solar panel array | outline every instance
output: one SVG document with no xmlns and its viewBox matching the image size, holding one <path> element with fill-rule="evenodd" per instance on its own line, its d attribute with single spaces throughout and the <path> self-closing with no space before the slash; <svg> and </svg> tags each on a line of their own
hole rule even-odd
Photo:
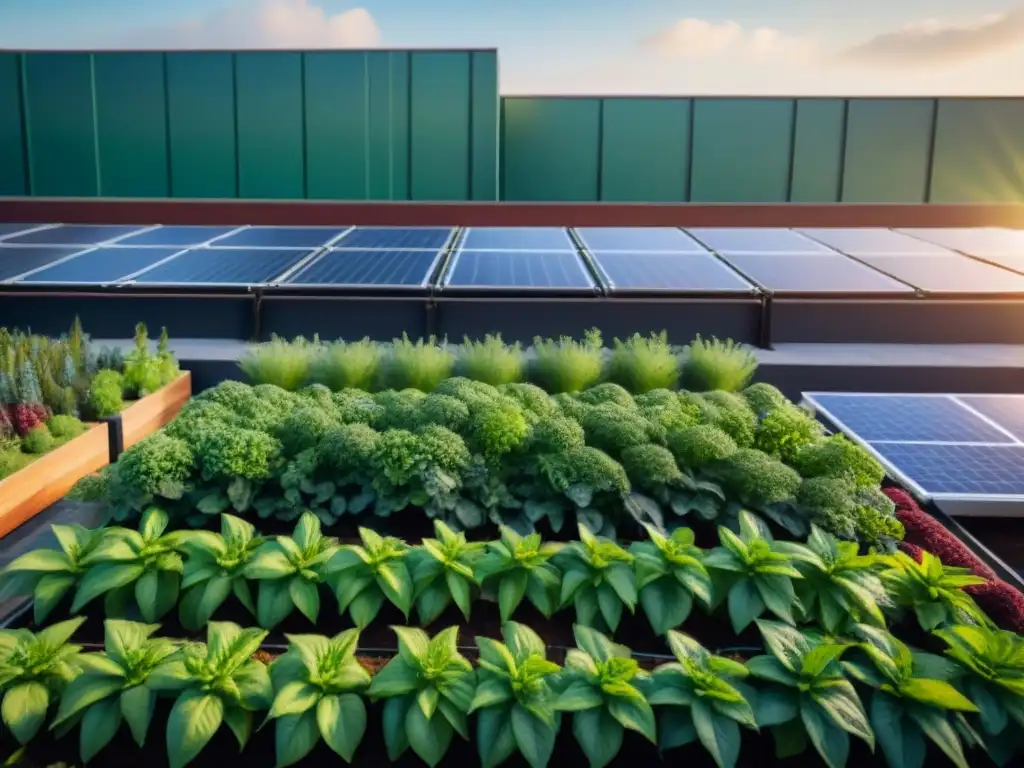
<svg viewBox="0 0 1024 768">
<path fill-rule="evenodd" d="M 275 286 L 287 289 L 387 288 L 492 291 L 508 290 L 677 294 L 715 293 L 877 296 L 1024 294 L 1024 231 L 993 228 L 957 229 L 847 229 L 598 227 L 573 229 L 554 227 L 349 227 L 80 225 L 0 223 L 0 283 L 33 285 L 88 285 Z"/>
<path fill-rule="evenodd" d="M 884 464 L 891 475 L 924 499 L 952 501 L 1024 501 L 1024 395 L 934 395 L 827 393 L 807 393 L 805 397 L 821 416 L 868 449 Z"/>
</svg>

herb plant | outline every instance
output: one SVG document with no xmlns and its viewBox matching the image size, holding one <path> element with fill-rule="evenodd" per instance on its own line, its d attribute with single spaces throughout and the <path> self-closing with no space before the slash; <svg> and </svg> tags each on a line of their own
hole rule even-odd
<svg viewBox="0 0 1024 768">
<path fill-rule="evenodd" d="M 109 743 L 124 721 L 140 749 L 144 746 L 154 710 L 156 694 L 146 683 L 155 669 L 179 651 L 172 640 L 150 637 L 159 626 L 109 619 L 104 624 L 105 633 L 104 652 L 78 655 L 77 660 L 83 672 L 68 685 L 61 696 L 59 709 L 51 727 L 58 730 L 80 724 L 80 757 L 86 764 Z"/>
<path fill-rule="evenodd" d="M 384 737 L 389 760 L 395 761 L 409 748 L 432 768 L 439 763 L 447 751 L 454 732 L 469 740 L 467 715 L 472 705 L 475 692 L 475 673 L 470 663 L 457 649 L 458 627 L 444 629 L 432 638 L 420 629 L 394 627 L 398 639 L 399 655 L 387 663 L 373 678 L 368 693 L 372 700 L 384 699 L 383 721 Z"/>
<path fill-rule="evenodd" d="M 966 621 L 984 625 L 988 620 L 970 596 L 963 591 L 963 587 L 985 584 L 986 580 L 973 574 L 969 569 L 943 565 L 939 558 L 923 550 L 920 563 L 901 551 L 891 556 L 892 567 L 882 573 L 883 582 L 898 606 L 913 610 L 922 628 L 928 631 L 953 623 Z"/>
<path fill-rule="evenodd" d="M 294 764 L 308 755 L 322 738 L 332 750 L 347 762 L 351 762 L 366 730 L 367 718 L 366 708 L 360 693 L 369 686 L 371 677 L 355 656 L 359 638 L 358 630 L 352 629 L 331 638 L 314 635 L 288 635 L 289 650 L 272 663 L 270 672 L 275 694 L 268 718 L 276 720 L 276 749 L 277 765 L 281 767 Z"/>
<path fill-rule="evenodd" d="M 378 614 L 386 598 L 408 618 L 413 599 L 413 583 L 405 561 L 410 549 L 403 541 L 392 537 L 383 537 L 368 528 L 359 528 L 362 545 L 342 545 L 327 563 L 328 579 L 337 597 L 339 614 L 348 610 L 355 625 L 361 629 L 367 627 Z"/>
<path fill-rule="evenodd" d="M 641 394 L 656 389 L 674 389 L 679 379 L 679 362 L 667 339 L 667 332 L 644 337 L 639 334 L 635 334 L 624 341 L 615 338 L 609 365 L 609 379 L 635 394 Z"/>
<path fill-rule="evenodd" d="M 850 646 L 828 641 L 813 633 L 804 633 L 793 627 L 777 622 L 761 620 L 756 622 L 771 655 L 757 656 L 747 661 L 747 667 L 754 676 L 772 685 L 758 692 L 758 725 L 774 727 L 780 758 L 798 754 L 804 750 L 808 738 L 829 768 L 844 768 L 849 755 L 851 735 L 864 740 L 873 750 L 876 738 L 860 699 L 840 663 L 840 658 Z"/>
<path fill-rule="evenodd" d="M 176 694 L 176 699 L 169 716 L 166 733 L 170 768 L 182 768 L 194 759 L 210 741 L 222 724 L 226 724 L 238 741 L 240 748 L 244 748 L 252 732 L 255 712 L 268 709 L 273 699 L 273 688 L 267 668 L 261 661 L 251 658 L 268 633 L 258 629 L 243 629 L 230 622 L 210 622 L 207 626 L 207 642 L 187 645 L 180 654 L 168 659 L 150 674 L 146 685 L 154 691 Z"/>
<path fill-rule="evenodd" d="M 507 622 L 502 627 L 503 644 L 490 638 L 476 637 L 480 654 L 476 691 L 469 713 L 477 713 L 477 739 L 479 755 L 484 768 L 494 768 L 518 750 L 532 768 L 545 768 L 550 760 L 560 725 L 560 715 L 554 708 L 555 694 L 548 684 L 550 677 L 560 672 L 560 666 L 546 659 L 546 648 L 537 634 L 522 624 Z"/>
<path fill-rule="evenodd" d="M 271 384 L 288 391 L 296 391 L 308 381 L 313 352 L 318 346 L 300 338 L 290 343 L 285 339 L 274 336 L 269 342 L 256 345 L 250 345 L 239 362 L 239 368 L 253 384 Z"/>
<path fill-rule="evenodd" d="M 383 388 L 401 390 L 409 388 L 429 393 L 443 380 L 450 376 L 455 363 L 455 356 L 452 350 L 432 336 L 425 340 L 411 341 L 406 333 L 399 339 L 394 339 L 381 361 L 380 370 L 381 384 Z"/>
<path fill-rule="evenodd" d="M 80 672 L 78 664 L 80 646 L 67 644 L 69 639 L 84 621 L 84 616 L 52 625 L 35 634 L 26 629 L 0 630 L 0 692 L 2 696 L 0 715 L 4 724 L 20 744 L 26 744 L 36 735 L 43 724 L 51 705 L 63 690 Z"/>
<path fill-rule="evenodd" d="M 560 603 L 563 607 L 571 602 L 575 609 L 577 623 L 585 627 L 606 628 L 612 632 L 618 627 L 624 607 L 633 613 L 638 598 L 636 575 L 631 567 L 633 556 L 613 541 L 596 537 L 582 524 L 578 524 L 579 541 L 567 545 L 558 558 L 563 575 L 560 593 Z"/>
<path fill-rule="evenodd" d="M 336 392 L 345 389 L 353 389 L 372 390 L 381 359 L 381 347 L 367 338 L 358 341 L 348 342 L 341 340 L 322 346 L 312 358 L 310 377 L 313 382 L 321 384 Z"/>
<path fill-rule="evenodd" d="M 463 375 L 472 380 L 484 382 L 496 386 L 523 381 L 526 363 L 520 344 L 505 345 L 500 334 L 486 336 L 482 341 L 465 338 L 460 350 L 459 367 Z"/>
<path fill-rule="evenodd" d="M 668 641 L 677 662 L 660 665 L 652 674 L 648 690 L 648 702 L 658 708 L 659 747 L 663 751 L 685 746 L 698 739 L 719 768 L 734 768 L 739 756 L 741 741 L 740 725 L 755 731 L 758 726 L 748 697 L 750 692 L 738 682 L 747 677 L 749 672 L 741 663 L 725 657 L 712 654 L 689 636 L 669 630 Z"/>
<path fill-rule="evenodd" d="M 590 768 L 603 768 L 615 758 L 621 747 L 626 729 L 636 732 L 653 743 L 657 743 L 655 720 L 653 710 L 639 687 L 647 678 L 626 647 L 615 643 L 593 629 L 577 625 L 573 629 L 578 648 L 568 651 L 565 667 L 555 684 L 559 694 L 554 705 L 557 710 L 573 712 L 573 734 L 589 762 Z"/>
<path fill-rule="evenodd" d="M 752 350 L 731 340 L 721 341 L 716 338 L 705 340 L 699 335 L 684 351 L 680 384 L 685 389 L 698 392 L 717 391 L 737 392 L 746 387 L 756 370 L 758 362 Z"/>
<path fill-rule="evenodd" d="M 694 596 L 706 605 L 711 603 L 712 591 L 711 579 L 702 561 L 703 552 L 694 545 L 694 532 L 688 528 L 678 528 L 670 536 L 666 536 L 648 524 L 647 529 L 649 540 L 631 544 L 630 551 L 634 558 L 633 567 L 636 575 L 640 604 L 654 632 L 662 636 L 671 629 L 682 625 L 692 610 Z"/>
<path fill-rule="evenodd" d="M 410 552 L 409 563 L 414 586 L 416 608 L 421 624 L 426 625 L 437 619 L 453 601 L 465 618 L 469 620 L 473 591 L 476 587 L 476 578 L 473 572 L 474 565 L 484 553 L 484 543 L 468 542 L 464 533 L 455 533 L 442 522 L 438 520 L 433 523 L 437 538 L 423 539 L 421 546 Z"/>
<path fill-rule="evenodd" d="M 326 578 L 328 562 L 338 550 L 335 540 L 322 534 L 319 518 L 306 511 L 296 526 L 292 537 L 280 536 L 263 544 L 243 571 L 246 578 L 260 580 L 256 611 L 260 626 L 269 629 L 280 623 L 296 608 L 310 621 L 315 623 L 319 614 L 320 604 L 319 586 Z"/>
<path fill-rule="evenodd" d="M 550 617 L 557 607 L 562 575 L 550 561 L 562 548 L 561 544 L 551 543 L 544 544 L 539 534 L 521 536 L 510 528 L 502 526 L 501 531 L 501 540 L 487 544 L 488 552 L 476 563 L 474 573 L 477 582 L 485 586 L 496 584 L 499 607 L 502 622 L 508 622 L 525 596 L 544 617 Z"/>
<path fill-rule="evenodd" d="M 596 384 L 601 376 L 604 364 L 601 334 L 596 328 L 586 331 L 583 342 L 578 342 L 567 336 L 560 337 L 558 341 L 534 338 L 534 358 L 531 377 L 551 395 L 566 392 L 578 392 Z"/>
</svg>

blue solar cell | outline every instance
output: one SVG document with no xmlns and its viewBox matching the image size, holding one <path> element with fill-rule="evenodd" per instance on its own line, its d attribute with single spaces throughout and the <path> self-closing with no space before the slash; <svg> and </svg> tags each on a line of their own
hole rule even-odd
<svg viewBox="0 0 1024 768">
<path fill-rule="evenodd" d="M 873 446 L 904 478 L 913 482 L 929 495 L 947 494 L 956 495 L 1024 495 L 1024 446 L 996 446 L 887 443 Z"/>
<path fill-rule="evenodd" d="M 961 294 L 997 294 L 1024 293 L 1024 276 L 1003 269 L 959 254 L 954 253 L 947 256 L 918 255 L 912 256 L 863 256 L 863 261 L 879 270 L 930 293 Z"/>
<path fill-rule="evenodd" d="M 101 284 L 113 282 L 151 266 L 157 262 L 178 253 L 181 249 L 169 248 L 125 248 L 105 247 L 84 253 L 74 258 L 36 272 L 17 282 L 22 283 L 56 283 Z"/>
<path fill-rule="evenodd" d="M 240 228 L 236 226 L 162 226 L 155 229 L 139 233 L 118 241 L 116 245 L 141 246 L 164 246 L 185 248 L 200 245 L 213 239 L 227 234 Z"/>
<path fill-rule="evenodd" d="M 593 284 L 577 254 L 561 252 L 508 251 L 504 252 L 482 251 L 462 251 L 457 256 L 447 284 L 454 287 L 501 288 L 592 288 Z"/>
<path fill-rule="evenodd" d="M 218 240 L 210 245 L 217 248 L 229 247 L 294 248 L 315 248 L 330 244 L 349 227 L 321 228 L 262 227 L 248 227 Z"/>
<path fill-rule="evenodd" d="M 814 400 L 838 425 L 871 443 L 880 441 L 913 442 L 1010 443 L 1010 438 L 949 397 L 939 396 L 861 395 L 815 394 Z"/>
<path fill-rule="evenodd" d="M 116 225 L 62 225 L 5 238 L 5 244 L 15 243 L 20 244 L 73 245 L 96 245 L 107 242 L 147 228 L 136 225 L 132 226 Z"/>
<path fill-rule="evenodd" d="M 1024 230 L 978 227 L 980 228 L 936 228 L 904 229 L 898 230 L 908 235 L 973 256 L 985 258 L 999 256 L 1024 255 Z"/>
<path fill-rule="evenodd" d="M 310 254 L 312 250 L 280 249 L 210 249 L 190 250 L 134 278 L 134 282 L 141 284 L 226 285 L 252 285 L 265 284 L 281 274 Z"/>
<path fill-rule="evenodd" d="M 637 253 L 646 251 L 688 253 L 700 254 L 708 251 L 682 230 L 675 228 L 651 227 L 596 227 L 594 228 L 579 228 L 575 230 L 581 241 L 588 250 L 595 253 L 605 251 Z"/>
<path fill-rule="evenodd" d="M 797 255 L 734 253 L 722 257 L 748 277 L 774 293 L 862 293 L 866 294 L 891 293 L 914 294 L 912 288 L 858 262 L 838 254 L 834 257 L 811 255 Z"/>
<path fill-rule="evenodd" d="M 15 234 L 40 227 L 41 225 L 37 224 L 15 223 L 0 223 L 0 239 L 2 239 Z"/>
<path fill-rule="evenodd" d="M 358 227 L 345 235 L 331 246 L 337 248 L 370 249 L 422 249 L 437 252 L 445 246 L 452 232 L 450 228 L 386 228 Z"/>
<path fill-rule="evenodd" d="M 425 283 L 437 258 L 437 251 L 413 250 L 330 250 L 286 281 L 290 285 L 334 285 L 419 286 Z"/>
<path fill-rule="evenodd" d="M 778 228 L 737 228 L 689 228 L 689 233 L 706 246 L 720 253 L 763 253 L 802 254 L 806 253 L 835 254 L 830 249 L 790 229 Z"/>
<path fill-rule="evenodd" d="M 614 289 L 696 291 L 752 291 L 752 286 L 717 259 L 707 254 L 670 254 L 596 253 L 593 258 L 607 278 L 610 287 Z"/>
<path fill-rule="evenodd" d="M 45 266 L 65 257 L 81 252 L 84 248 L 62 247 L 30 247 L 0 246 L 0 280 L 7 280 L 35 269 Z"/>
<path fill-rule="evenodd" d="M 881 228 L 837 229 L 822 228 L 818 229 L 800 229 L 799 232 L 843 253 L 853 256 L 882 255 L 932 255 L 950 254 L 948 250 L 932 243 L 926 242 L 892 230 Z"/>
<path fill-rule="evenodd" d="M 468 250 L 529 251 L 575 251 L 575 247 L 569 237 L 565 229 L 550 227 L 512 227 L 478 228 L 474 227 L 466 231 L 461 248 Z"/>
<path fill-rule="evenodd" d="M 1024 441 L 1024 396 L 1018 395 L 995 395 L 993 396 L 957 396 L 956 399 L 970 407 L 997 424 L 1018 439 Z"/>
</svg>

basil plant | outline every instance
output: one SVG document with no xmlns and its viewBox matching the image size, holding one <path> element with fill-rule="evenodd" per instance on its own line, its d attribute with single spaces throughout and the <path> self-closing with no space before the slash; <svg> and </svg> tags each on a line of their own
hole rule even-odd
<svg viewBox="0 0 1024 768">
<path fill-rule="evenodd" d="M 560 594 L 560 605 L 574 604 L 577 624 L 598 629 L 605 628 L 613 633 L 618 628 L 624 608 L 633 613 L 638 598 L 636 576 L 632 568 L 633 556 L 613 541 L 596 537 L 582 524 L 578 524 L 579 540 L 566 546 L 558 557 L 558 564 L 563 573 Z"/>
<path fill-rule="evenodd" d="M 882 573 L 883 582 L 898 606 L 913 610 L 922 629 L 929 631 L 945 626 L 958 623 L 989 624 L 988 619 L 970 596 L 963 591 L 964 587 L 984 584 L 986 580 L 973 574 L 969 569 L 942 565 L 940 558 L 923 550 L 920 564 L 905 553 L 899 552 L 889 557 L 892 567 Z"/>
<path fill-rule="evenodd" d="M 473 570 L 475 564 L 484 553 L 484 543 L 468 542 L 465 533 L 455 533 L 440 520 L 435 520 L 434 527 L 437 538 L 427 538 L 409 554 L 409 564 L 414 586 L 417 613 L 421 624 L 428 625 L 440 617 L 446 608 L 453 602 L 465 618 L 469 620 L 474 590 L 477 585 Z"/>
<path fill-rule="evenodd" d="M 651 526 L 646 525 L 649 541 L 636 542 L 629 548 L 634 557 L 634 565 L 639 591 L 639 601 L 655 635 L 665 635 L 669 630 L 681 626 L 691 613 L 695 597 L 705 605 L 710 604 L 712 593 L 711 579 L 702 561 L 703 552 L 694 545 L 694 532 L 688 528 L 678 528 L 668 537 Z"/>
<path fill-rule="evenodd" d="M 501 620 L 507 623 L 525 597 L 544 617 L 550 617 L 557 608 L 562 575 L 550 560 L 562 550 L 562 544 L 544 543 L 538 533 L 522 536 L 507 526 L 501 526 L 501 540 L 487 543 L 488 551 L 476 564 L 474 573 L 477 581 L 486 588 L 496 588 Z"/>
<path fill-rule="evenodd" d="M 342 545 L 327 563 L 328 580 L 336 595 L 339 613 L 344 614 L 347 609 L 355 626 L 363 630 L 376 618 L 386 599 L 394 605 L 408 618 L 413 600 L 413 582 L 405 562 L 410 550 L 406 543 L 394 537 L 383 537 L 368 528 L 359 528 L 362 545 Z"/>
</svg>

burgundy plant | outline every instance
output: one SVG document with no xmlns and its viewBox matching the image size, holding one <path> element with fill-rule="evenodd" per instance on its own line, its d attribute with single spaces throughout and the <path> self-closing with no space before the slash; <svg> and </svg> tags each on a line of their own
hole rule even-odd
<svg viewBox="0 0 1024 768">
<path fill-rule="evenodd" d="M 37 411 L 32 404 L 17 404 L 10 406 L 9 415 L 15 431 L 19 436 L 24 437 L 27 433 L 41 424 L 44 419 L 40 419 Z"/>
<path fill-rule="evenodd" d="M 981 585 L 966 587 L 965 591 L 971 595 L 986 614 L 1000 628 L 1018 633 L 1024 633 L 1024 595 L 1010 584 L 997 579 Z"/>
<path fill-rule="evenodd" d="M 922 561 L 923 550 L 916 545 L 906 541 L 902 541 L 898 543 L 898 548 L 919 563 Z"/>
</svg>

